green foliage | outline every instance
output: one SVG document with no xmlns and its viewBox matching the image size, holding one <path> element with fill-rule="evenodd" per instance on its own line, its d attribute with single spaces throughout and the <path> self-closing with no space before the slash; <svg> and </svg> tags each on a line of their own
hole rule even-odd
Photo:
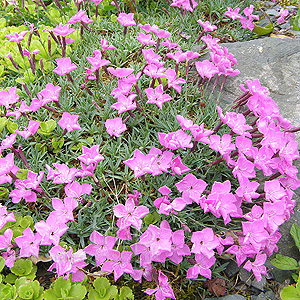
<svg viewBox="0 0 300 300">
<path fill-rule="evenodd" d="M 132 291 L 129 287 L 125 286 L 121 287 L 118 293 L 118 289 L 116 285 L 111 285 L 108 279 L 104 277 L 98 277 L 93 283 L 94 288 L 90 287 L 89 289 L 88 298 L 90 300 L 107 300 L 111 299 L 120 300 L 134 299 L 134 296 Z"/>
<path fill-rule="evenodd" d="M 300 8 L 297 13 L 293 18 L 292 16 L 291 22 L 292 27 L 293 25 L 293 30 L 295 30 L 300 31 Z"/>
<path fill-rule="evenodd" d="M 49 120 L 45 122 L 40 122 L 40 126 L 38 130 L 38 133 L 43 134 L 41 135 L 49 136 L 56 127 L 57 125 L 56 121 L 52 119 Z"/>
<path fill-rule="evenodd" d="M 119 295 L 118 293 L 115 297 L 115 300 L 121 300 L 134 299 L 134 296 L 131 289 L 129 287 L 125 286 L 123 286 L 120 290 Z"/>
<path fill-rule="evenodd" d="M 117 295 L 118 293 L 117 287 L 112 285 L 111 285 L 108 279 L 104 277 L 98 277 L 93 283 L 94 289 L 92 289 L 89 291 L 88 298 L 90 300 L 106 300 L 111 299 Z"/>
<path fill-rule="evenodd" d="M 32 261 L 31 261 L 28 259 L 18 259 L 14 264 L 14 266 L 10 269 L 13 274 L 19 277 L 25 277 L 25 278 L 33 280 L 35 278 L 37 269 L 36 265 L 33 265 Z"/>
<path fill-rule="evenodd" d="M 43 289 L 40 285 L 38 281 L 34 280 L 34 281 L 29 280 L 24 277 L 20 277 L 22 278 L 17 279 L 15 283 L 15 284 L 17 291 L 18 296 L 17 299 L 19 300 L 23 299 L 42 300 L 43 298 Z"/>
<path fill-rule="evenodd" d="M 84 299 L 85 295 L 86 295 L 87 291 L 86 287 L 79 283 L 75 284 L 69 278 L 66 280 L 62 278 L 64 277 L 60 277 L 53 283 L 53 287 L 49 289 L 44 292 L 44 299 L 47 300 L 68 300 L 66 299 L 75 300 L 80 300 Z"/>
<path fill-rule="evenodd" d="M 283 289 L 280 294 L 282 300 L 300 300 L 300 280 L 298 277 L 298 283 L 297 281 L 296 286 L 290 285 L 284 288 Z"/>
<path fill-rule="evenodd" d="M 271 264 L 277 268 L 284 270 L 296 270 L 300 267 L 299 266 L 296 260 L 290 257 L 285 256 L 278 254 L 277 254 L 275 259 L 271 260 Z"/>
<path fill-rule="evenodd" d="M 299 262 L 298 262 L 294 259 L 290 257 L 277 254 L 275 259 L 271 260 L 271 264 L 279 269 L 284 270 L 298 270 L 293 274 L 293 278 L 297 281 L 296 286 L 290 285 L 286 287 L 282 290 L 280 295 L 282 300 L 300 300 L 300 280 L 299 271 L 300 267 Z M 300 228 L 297 224 L 293 224 L 290 230 L 290 233 L 295 243 L 299 250 L 300 252 Z"/>
<path fill-rule="evenodd" d="M 16 291 L 16 287 L 14 285 L 8 284 L 2 284 L 1 282 L 0 287 L 0 299 L 3 300 L 12 300 L 16 299 L 17 295 Z"/>
<path fill-rule="evenodd" d="M 272 33 L 274 29 L 274 25 L 272 24 L 268 24 L 268 25 L 264 27 L 256 25 L 254 27 L 253 32 L 259 35 L 260 36 L 266 35 Z"/>
</svg>

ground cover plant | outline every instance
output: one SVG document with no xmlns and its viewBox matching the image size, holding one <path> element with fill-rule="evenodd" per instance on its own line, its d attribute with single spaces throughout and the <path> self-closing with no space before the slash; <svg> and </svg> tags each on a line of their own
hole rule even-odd
<svg viewBox="0 0 300 300">
<path fill-rule="evenodd" d="M 234 259 L 259 280 L 266 272 L 265 261 L 277 248 L 276 244 L 280 238 L 279 226 L 289 219 L 294 207 L 293 192 L 300 185 L 293 161 L 299 157 L 294 133 L 299 130 L 280 115 L 278 107 L 257 79 L 246 81 L 239 98 L 235 99 L 229 111 L 222 110 L 217 104 L 227 76 L 238 76 L 237 61 L 227 48 L 219 44 L 222 31 L 220 20 L 228 25 L 228 33 L 235 39 L 253 37 L 254 21 L 259 19 L 250 0 L 238 9 L 238 2 L 231 1 L 218 8 L 218 2 L 174 1 L 94 1 L 74 1 L 75 15 L 69 16 L 71 4 L 54 1 L 65 22 L 47 30 L 47 52 L 53 71 L 33 68 L 37 59 L 23 52 L 30 32 L 11 33 L 6 36 L 24 60 L 28 58 L 29 64 L 23 64 L 25 72 L 35 70 L 36 74 L 25 82 L 18 72 L 11 73 L 2 82 L 3 88 L 0 93 L 1 115 L 0 121 L 1 137 L 0 180 L 1 184 L 0 235 L 2 295 L 3 299 L 68 299 L 121 299 L 152 296 L 156 299 L 198 297 L 203 293 L 198 283 L 219 275 L 224 267 L 221 259 Z M 48 261 L 48 268 L 59 277 L 49 289 L 44 292 L 36 278 L 36 261 Z M 67 51 L 68 37 L 76 29 L 79 41 L 74 49 Z M 31 34 L 38 36 L 44 28 L 37 25 Z M 36 5 L 47 12 L 47 3 L 41 1 Z M 197 53 L 192 50 L 194 44 L 203 46 Z M 211 81 L 213 93 L 206 93 Z M 55 49 L 58 59 L 49 54 Z M 205 53 L 209 53 L 207 59 L 200 59 Z M 10 63 L 16 63 L 12 54 Z"/>
</svg>

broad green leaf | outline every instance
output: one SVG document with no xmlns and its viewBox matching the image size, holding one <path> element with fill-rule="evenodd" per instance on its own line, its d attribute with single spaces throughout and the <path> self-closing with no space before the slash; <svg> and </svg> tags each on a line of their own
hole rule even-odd
<svg viewBox="0 0 300 300">
<path fill-rule="evenodd" d="M 31 261 L 29 260 L 20 259 L 16 261 L 14 265 L 11 269 L 11 272 L 16 275 L 19 276 L 25 276 L 30 274 L 33 268 L 33 265 Z"/>
<path fill-rule="evenodd" d="M 253 32 L 255 32 L 257 34 L 261 36 L 269 34 L 274 31 L 274 26 L 273 24 L 269 24 L 265 27 L 263 27 L 256 25 L 255 26 L 253 30 Z"/>
<path fill-rule="evenodd" d="M 51 133 L 56 127 L 56 121 L 51 119 L 52 120 L 45 121 L 47 122 L 42 122 L 40 123 L 40 127 L 38 131 L 40 134 L 45 135 L 47 136 L 51 134 Z"/>
<path fill-rule="evenodd" d="M 131 289 L 129 287 L 123 286 L 120 290 L 119 296 L 119 300 L 135 299 L 134 298 L 134 296 Z"/>
<path fill-rule="evenodd" d="M 1 255 L 0 260 L 0 273 L 1 273 L 5 265 L 5 261 L 3 257 Z"/>
<path fill-rule="evenodd" d="M 112 14 L 110 18 L 111 18 L 111 21 L 115 23 L 117 20 L 117 16 L 113 14 Z"/>
<path fill-rule="evenodd" d="M 297 224 L 293 224 L 290 230 L 290 233 L 294 240 L 297 247 L 298 247 L 298 248 L 300 252 L 300 228 Z"/>
<path fill-rule="evenodd" d="M 0 18 L 0 28 L 5 28 L 7 24 L 6 19 L 4 18 Z"/>
<path fill-rule="evenodd" d="M 9 120 L 7 123 L 7 129 L 8 129 L 10 133 L 14 133 L 15 131 L 16 129 L 17 131 L 18 127 L 17 123 L 13 122 Z"/>
<path fill-rule="evenodd" d="M 296 270 L 300 267 L 299 266 L 296 260 L 290 257 L 277 254 L 275 259 L 271 260 L 271 264 L 277 268 L 283 270 Z"/>
<path fill-rule="evenodd" d="M 2 132 L 8 121 L 9 120 L 5 117 L 1 117 L 0 120 L 0 134 Z"/>
<path fill-rule="evenodd" d="M 61 276 L 55 281 L 53 289 L 54 289 L 54 291 L 58 297 L 62 297 L 64 292 L 65 291 L 69 291 L 71 287 L 71 284 L 69 279 L 67 280 L 63 279 L 63 277 Z"/>
<path fill-rule="evenodd" d="M 82 300 L 85 296 L 87 292 L 87 291 L 86 287 L 80 284 L 77 284 L 72 286 L 68 296 L 75 300 Z"/>
<path fill-rule="evenodd" d="M 300 296 L 297 290 L 294 286 L 287 286 L 281 291 L 280 295 L 282 300 L 300 300 Z"/>
</svg>

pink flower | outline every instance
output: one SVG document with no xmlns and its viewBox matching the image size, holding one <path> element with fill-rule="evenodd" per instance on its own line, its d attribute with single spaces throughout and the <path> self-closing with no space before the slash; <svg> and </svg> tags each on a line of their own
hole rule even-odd
<svg viewBox="0 0 300 300">
<path fill-rule="evenodd" d="M 172 87 L 180 94 L 181 92 L 181 84 L 185 84 L 186 82 L 186 80 L 182 78 L 177 78 L 177 74 L 176 74 L 175 70 L 171 69 L 167 69 L 165 73 L 164 74 L 164 78 L 165 76 L 168 80 L 168 86 L 169 88 Z"/>
<path fill-rule="evenodd" d="M 117 19 L 118 22 L 122 25 L 126 27 L 129 26 L 136 25 L 136 22 L 134 20 L 134 13 L 130 13 L 126 14 L 127 13 L 120 13 Z"/>
<path fill-rule="evenodd" d="M 23 231 L 23 235 L 15 238 L 15 241 L 17 245 L 20 249 L 20 257 L 29 257 L 32 255 L 36 257 L 38 257 L 39 253 L 39 247 L 41 240 L 41 236 L 38 234 L 34 234 L 32 230 L 28 227 Z"/>
<path fill-rule="evenodd" d="M 158 68 L 160 68 L 165 64 L 161 62 L 160 61 L 162 57 L 154 52 L 152 48 L 149 49 L 144 49 L 143 48 L 142 53 L 145 59 L 149 65 L 153 64 L 154 65 Z M 151 69 L 149 69 L 149 73 L 153 72 L 151 70 Z M 165 69 L 164 69 L 160 71 L 163 73 Z M 151 77 L 151 76 L 147 74 L 147 75 Z M 161 77 L 163 77 L 162 75 Z"/>
<path fill-rule="evenodd" d="M 176 64 L 177 64 L 182 61 L 185 61 L 187 59 L 187 55 L 186 53 L 181 51 L 182 50 L 180 50 L 173 53 L 168 53 L 167 56 L 168 57 L 174 60 L 175 60 Z"/>
<path fill-rule="evenodd" d="M 69 197 L 80 198 L 83 194 L 87 194 L 89 195 L 91 193 L 92 187 L 90 184 L 84 183 L 81 186 L 77 181 L 73 181 L 73 182 L 67 184 L 64 189 L 66 196 Z"/>
<path fill-rule="evenodd" d="M 100 67 L 106 66 L 107 65 L 111 63 L 109 60 L 103 59 L 102 60 L 102 56 L 101 51 L 97 50 L 96 49 L 93 53 L 93 57 L 86 57 L 86 58 L 93 67 L 92 70 L 93 71 L 100 69 Z"/>
<path fill-rule="evenodd" d="M 106 261 L 102 266 L 101 271 L 108 272 L 113 272 L 114 274 L 114 280 L 116 281 L 125 273 L 133 274 L 133 269 L 131 263 L 132 252 L 127 251 L 123 251 L 120 253 L 119 251 L 115 250 L 109 250 L 108 252 L 108 256 L 109 260 Z"/>
<path fill-rule="evenodd" d="M 96 4 L 94 5 L 99 5 L 100 3 L 104 1 L 105 0 L 90 0 Z"/>
<path fill-rule="evenodd" d="M 167 222 L 168 221 L 163 221 L 161 224 L 160 228 L 151 224 L 149 226 L 147 230 L 141 235 L 139 243 L 140 244 L 150 248 L 150 253 L 152 257 L 152 260 L 163 262 L 165 261 L 166 257 L 170 254 L 172 241 L 171 239 L 172 235 L 172 231 L 168 228 L 164 227 L 164 226 L 163 222 Z"/>
<path fill-rule="evenodd" d="M 131 159 L 124 161 L 125 166 L 126 165 L 134 171 L 134 176 L 135 178 L 143 175 L 147 173 L 152 173 L 152 169 L 151 167 L 152 163 L 156 156 L 151 154 L 145 155 L 139 150 L 135 148 L 134 157 Z"/>
<path fill-rule="evenodd" d="M 288 9 L 286 9 L 282 10 L 279 14 L 280 15 L 278 19 L 277 18 L 277 23 L 280 24 L 282 24 L 286 22 L 285 17 L 286 17 L 290 14 L 289 13 Z"/>
<path fill-rule="evenodd" d="M 81 249 L 74 253 L 72 247 L 68 250 L 58 245 L 54 246 L 49 252 L 50 256 L 54 262 L 47 271 L 51 271 L 55 268 L 58 276 L 64 276 L 64 280 L 68 278 L 70 273 L 72 273 L 72 282 L 80 282 L 84 280 L 85 276 L 84 272 L 80 270 L 84 268 L 87 264 L 83 261 L 87 258 L 85 252 Z"/>
<path fill-rule="evenodd" d="M 219 240 L 211 228 L 205 228 L 201 231 L 197 231 L 192 233 L 191 241 L 193 244 L 191 251 L 193 253 L 199 254 L 203 254 L 205 256 L 209 259 L 213 257 L 214 257 L 214 249 L 216 249 L 220 244 Z"/>
<path fill-rule="evenodd" d="M 24 129 L 26 130 L 21 131 L 17 129 L 15 132 L 16 133 L 21 136 L 25 138 L 26 139 L 30 136 L 35 134 L 37 131 L 40 125 L 40 123 L 41 122 L 37 121 L 30 120 L 27 128 Z"/>
<path fill-rule="evenodd" d="M 18 203 L 22 198 L 24 198 L 26 202 L 35 202 L 37 197 L 35 192 L 31 191 L 33 190 L 38 191 L 39 189 L 38 187 L 43 178 L 44 174 L 44 172 L 40 172 L 39 175 L 36 174 L 31 171 L 28 171 L 27 178 L 28 179 L 23 180 L 17 179 L 15 182 L 16 189 L 12 191 L 9 195 L 12 199 L 13 204 L 14 203 Z"/>
<path fill-rule="evenodd" d="M 15 87 L 11 87 L 8 92 L 6 91 L 0 91 L 0 105 L 4 105 L 6 109 L 8 109 L 14 104 L 19 101 L 19 96 L 17 93 L 17 88 Z"/>
<path fill-rule="evenodd" d="M 11 171 L 14 167 L 15 166 L 14 161 L 14 154 L 12 153 L 10 153 L 5 156 L 7 157 L 0 158 L 0 176 L 5 175 Z"/>
<path fill-rule="evenodd" d="M 81 128 L 79 124 L 77 123 L 78 121 L 79 115 L 71 115 L 70 113 L 66 112 L 64 112 L 61 119 L 58 122 L 58 126 L 59 124 L 62 129 L 66 129 L 68 131 L 66 132 L 71 132 L 75 129 L 77 130 L 81 130 Z"/>
<path fill-rule="evenodd" d="M 208 21 L 203 22 L 200 18 L 197 22 L 203 27 L 204 32 L 211 31 L 213 31 L 217 29 L 217 26 L 213 25 Z"/>
<path fill-rule="evenodd" d="M 57 67 L 52 71 L 59 75 L 65 75 L 78 68 L 77 67 L 77 66 L 70 61 L 72 60 L 68 57 L 64 58 L 62 58 L 56 59 L 57 65 Z"/>
<path fill-rule="evenodd" d="M 202 78 L 207 78 L 211 79 L 214 75 L 218 73 L 218 69 L 217 68 L 213 63 L 208 60 L 203 60 L 205 61 L 199 61 L 195 63 L 196 68 L 199 74 Z"/>
<path fill-rule="evenodd" d="M 193 137 L 187 134 L 182 130 L 177 130 L 176 132 L 172 132 L 167 134 L 165 133 L 158 133 L 158 136 L 160 144 L 171 150 L 176 150 L 179 148 L 184 148 L 182 149 L 188 148 L 192 148 L 193 144 L 191 143 L 190 142 L 192 138 Z"/>
<path fill-rule="evenodd" d="M 69 35 L 76 31 L 72 28 L 70 28 L 68 24 L 66 25 L 64 25 L 60 24 L 60 25 L 54 28 L 53 27 L 53 32 L 57 35 L 65 37 L 68 35 Z"/>
<path fill-rule="evenodd" d="M 162 43 L 161 41 L 161 45 L 165 46 L 166 47 L 170 50 L 178 47 L 178 43 L 172 43 L 171 40 L 166 38 Z"/>
<path fill-rule="evenodd" d="M 123 204 L 119 204 L 114 207 L 114 215 L 119 219 L 117 223 L 118 226 L 121 230 L 127 227 L 133 226 L 140 231 L 142 225 L 142 221 L 141 219 L 149 213 L 149 209 L 145 206 L 136 206 L 133 199 L 129 197 L 126 201 L 125 206 Z"/>
<path fill-rule="evenodd" d="M 141 32 L 140 32 L 138 37 L 137 38 L 138 41 L 143 45 L 155 45 L 156 43 L 153 39 L 151 34 L 145 34 Z"/>
<path fill-rule="evenodd" d="M 110 107 L 118 110 L 118 114 L 120 114 L 123 112 L 134 109 L 138 106 L 134 100 L 135 99 L 137 95 L 136 94 L 132 94 L 127 97 L 123 95 L 121 95 L 118 97 L 118 101 L 112 105 Z"/>
<path fill-rule="evenodd" d="M 47 178 L 47 180 L 55 179 L 53 181 L 54 184 L 67 183 L 71 183 L 74 179 L 75 176 L 79 176 L 78 175 L 79 170 L 73 167 L 70 170 L 69 167 L 65 164 L 61 164 L 53 163 L 54 168 L 55 167 L 54 171 L 49 165 L 46 164 L 46 167 L 49 172 Z"/>
<path fill-rule="evenodd" d="M 104 38 L 102 40 L 101 38 L 101 43 L 102 51 L 105 53 L 106 50 L 110 49 L 114 49 L 116 48 L 112 45 L 108 45 L 108 41 Z"/>
<path fill-rule="evenodd" d="M 152 104 L 156 104 L 161 110 L 162 108 L 162 104 L 168 101 L 172 100 L 171 96 L 167 94 L 164 94 L 163 87 L 162 83 L 155 88 L 155 91 L 153 88 L 149 88 L 145 89 L 146 94 L 148 99 L 147 103 Z"/>
<path fill-rule="evenodd" d="M 79 10 L 76 14 L 69 19 L 68 23 L 74 23 L 81 22 L 85 24 L 91 23 L 94 21 L 91 19 L 89 19 L 84 10 Z"/>
<path fill-rule="evenodd" d="M 210 142 L 208 137 L 213 134 L 213 131 L 211 130 L 204 129 L 205 125 L 203 122 L 201 125 L 194 124 L 194 125 L 189 128 L 196 142 L 201 142 L 207 144 L 211 143 Z"/>
<path fill-rule="evenodd" d="M 10 213 L 7 212 L 7 210 L 6 206 L 2 206 L 0 203 L 0 230 L 4 227 L 6 223 L 11 222 L 16 222 L 14 215 L 12 212 Z"/>
<path fill-rule="evenodd" d="M 171 0 L 174 2 L 171 5 L 171 6 L 181 8 L 182 5 L 182 8 L 191 12 L 193 12 L 193 8 L 194 10 L 198 5 L 199 4 L 195 1 L 193 0 L 189 1 L 191 0 Z"/>
<path fill-rule="evenodd" d="M 191 278 L 193 279 L 198 278 L 199 274 L 209 279 L 211 279 L 211 272 L 210 268 L 214 265 L 216 260 L 214 256 L 210 257 L 212 258 L 207 258 L 204 254 L 200 253 L 195 255 L 196 262 L 194 266 L 188 269 L 187 274 L 187 278 Z"/>
<path fill-rule="evenodd" d="M 52 206 L 54 210 L 54 211 L 51 212 L 49 216 L 53 216 L 55 218 L 59 220 L 63 223 L 67 223 L 69 221 L 74 221 L 73 212 L 73 211 L 78 205 L 77 200 L 72 197 L 66 197 L 63 201 L 57 198 L 52 198 Z"/>
<path fill-rule="evenodd" d="M 221 155 L 225 155 L 230 153 L 231 151 L 235 150 L 235 145 L 231 143 L 231 135 L 227 134 L 223 134 L 222 138 L 218 135 L 211 135 L 210 138 L 210 148 L 214 150 L 219 152 Z"/>
<path fill-rule="evenodd" d="M 164 172 L 168 172 L 168 170 L 171 166 L 172 156 L 173 158 L 173 153 L 169 151 L 162 151 L 159 149 L 154 147 L 153 146 L 149 152 L 149 155 L 153 155 L 152 154 L 156 157 L 155 158 L 152 163 L 151 170 L 152 168 L 152 175 L 155 176 L 163 173 Z"/>
<path fill-rule="evenodd" d="M 155 299 L 158 300 L 163 300 L 167 298 L 176 299 L 173 291 L 168 281 L 168 277 L 165 275 L 159 270 L 158 281 L 157 285 L 158 284 L 157 288 L 153 289 L 149 289 L 149 288 L 144 292 L 148 295 L 153 295 L 155 292 Z"/>
<path fill-rule="evenodd" d="M 82 155 L 78 157 L 78 159 L 88 165 L 92 164 L 93 163 L 97 163 L 100 161 L 104 160 L 104 157 L 100 154 L 99 153 L 99 145 L 94 145 L 89 149 L 88 147 L 84 146 L 82 146 Z"/>
<path fill-rule="evenodd" d="M 259 281 L 263 278 L 262 277 L 261 275 L 266 275 L 267 271 L 267 269 L 265 265 L 264 265 L 266 261 L 267 257 L 267 255 L 263 253 L 258 253 L 256 256 L 255 261 L 253 262 L 249 261 L 249 260 L 245 263 L 244 268 L 250 272 L 252 270 L 253 273 L 258 282 Z"/>
<path fill-rule="evenodd" d="M 182 197 L 186 202 L 187 204 L 191 204 L 192 202 L 193 201 L 199 204 L 201 199 L 201 195 L 204 191 L 207 185 L 202 179 L 198 179 L 192 174 L 190 173 L 184 177 L 180 182 L 175 184 L 179 192 L 182 192 Z"/>
<path fill-rule="evenodd" d="M 108 132 L 110 136 L 113 136 L 120 137 L 122 132 L 123 132 L 126 130 L 127 130 L 126 124 L 123 123 L 122 118 L 115 118 L 113 119 L 107 119 L 105 123 L 106 131 Z"/>
<path fill-rule="evenodd" d="M 51 83 L 48 83 L 44 89 L 42 90 L 37 94 L 39 99 L 41 99 L 41 106 L 43 106 L 52 101 L 58 102 L 59 94 L 61 90 L 61 87 L 59 86 L 55 86 Z"/>
<path fill-rule="evenodd" d="M 60 240 L 60 237 L 66 232 L 69 227 L 55 217 L 49 215 L 49 216 L 46 221 L 43 220 L 36 223 L 35 226 L 36 231 L 39 233 L 42 238 L 41 241 L 40 245 L 52 245 L 50 244 L 58 245 Z"/>
<path fill-rule="evenodd" d="M 115 69 L 111 67 L 109 67 L 108 70 L 110 73 L 119 78 L 126 77 L 130 75 L 134 70 L 135 69 L 129 68 L 117 68 Z"/>
<path fill-rule="evenodd" d="M 112 236 L 103 236 L 99 233 L 97 231 L 93 231 L 90 237 L 90 240 L 93 244 L 88 245 L 84 250 L 86 253 L 92 256 L 95 256 L 95 258 L 97 266 L 98 266 L 105 262 L 106 259 L 108 259 L 109 251 L 112 250 L 117 240 L 117 238 Z"/>
<path fill-rule="evenodd" d="M 164 73 L 166 69 L 160 66 L 158 66 L 154 64 L 149 64 L 144 70 L 144 74 L 152 78 L 159 78 L 166 77 Z"/>
<path fill-rule="evenodd" d="M 240 8 L 238 7 L 233 10 L 231 7 L 227 7 L 227 11 L 223 14 L 226 16 L 232 19 L 233 20 L 237 19 L 241 19 L 243 17 L 239 14 Z"/>
<path fill-rule="evenodd" d="M 171 199 L 168 195 L 173 191 L 165 185 L 165 186 L 159 188 L 158 191 L 164 196 L 159 198 L 158 198 L 153 202 L 154 206 L 158 208 L 159 209 L 159 213 L 167 215 L 169 215 L 171 211 L 172 213 L 177 214 L 175 211 L 182 211 L 186 205 L 186 202 L 181 198 L 175 198 L 173 202 L 171 204 Z"/>
<path fill-rule="evenodd" d="M 19 34 L 17 33 L 5 35 L 5 37 L 9 39 L 9 42 L 16 42 L 18 44 L 23 40 L 28 31 L 23 31 Z"/>
<path fill-rule="evenodd" d="M 3 235 L 0 235 L 0 250 L 2 250 L 12 248 L 12 244 L 11 241 L 13 237 L 13 233 L 12 229 L 9 228 L 4 231 Z"/>
<path fill-rule="evenodd" d="M 201 37 L 201 39 L 207 46 L 207 48 L 213 51 L 214 51 L 220 48 L 220 45 L 219 47 L 218 42 L 221 40 L 217 38 L 213 38 L 210 34 L 206 34 L 208 35 Z"/>
<path fill-rule="evenodd" d="M 190 171 L 190 168 L 189 168 L 183 164 L 180 156 L 179 155 L 173 159 L 171 163 L 171 168 L 174 173 L 175 174 L 180 175 L 186 172 Z"/>
<path fill-rule="evenodd" d="M 150 31 L 154 33 L 158 38 L 158 39 L 167 38 L 171 35 L 171 33 L 162 29 L 158 28 L 158 26 L 157 25 L 153 25 L 152 27 L 151 25 L 151 29 Z"/>
</svg>

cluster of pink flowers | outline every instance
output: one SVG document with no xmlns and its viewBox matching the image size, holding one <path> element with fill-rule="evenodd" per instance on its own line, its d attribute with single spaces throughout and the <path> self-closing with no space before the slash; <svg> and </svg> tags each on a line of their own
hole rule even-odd
<svg viewBox="0 0 300 300">
<path fill-rule="evenodd" d="M 254 6 L 255 5 L 250 5 L 250 7 L 246 7 L 243 11 L 245 17 L 240 14 L 239 15 L 240 8 L 238 8 L 238 7 L 233 10 L 231 7 L 227 7 L 227 13 L 226 11 L 224 15 L 227 16 L 233 20 L 238 19 L 240 20 L 241 24 L 244 29 L 248 29 L 252 31 L 253 30 L 255 25 L 254 25 L 253 21 L 255 20 L 259 20 L 259 16 L 253 14 Z"/>
</svg>

